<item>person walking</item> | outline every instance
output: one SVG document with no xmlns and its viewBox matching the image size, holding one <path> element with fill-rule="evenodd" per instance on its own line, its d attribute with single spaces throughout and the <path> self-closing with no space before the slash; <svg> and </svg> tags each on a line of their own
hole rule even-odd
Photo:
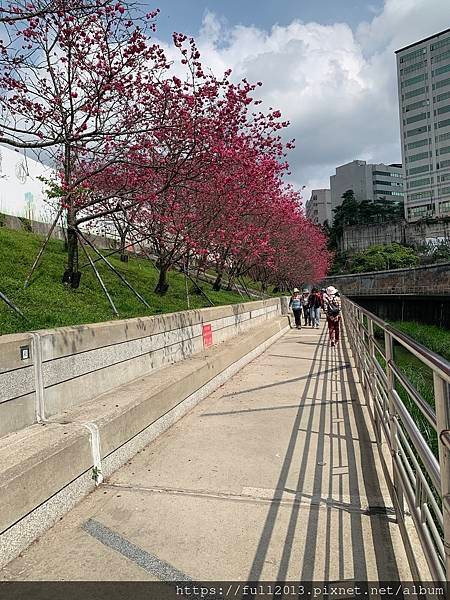
<svg viewBox="0 0 450 600">
<path fill-rule="evenodd" d="M 324 312 L 326 313 L 330 343 L 333 348 L 337 343 L 338 345 L 340 334 L 341 306 L 340 296 L 337 289 L 333 286 L 326 287 L 326 292 L 324 295 Z"/>
<path fill-rule="evenodd" d="M 303 291 L 302 298 L 302 304 L 304 320 L 304 325 L 311 325 L 311 319 L 309 307 L 309 290 L 305 288 Z"/>
<path fill-rule="evenodd" d="M 320 294 L 318 288 L 313 288 L 311 293 L 309 296 L 309 308 L 310 316 L 312 327 L 319 328 L 320 318 L 320 311 L 322 304 L 322 299 Z"/>
<path fill-rule="evenodd" d="M 295 325 L 297 329 L 301 329 L 301 325 L 302 303 L 302 297 L 298 289 L 299 288 L 294 288 L 289 304 L 289 308 L 292 308 L 293 313 L 295 321 Z"/>
</svg>

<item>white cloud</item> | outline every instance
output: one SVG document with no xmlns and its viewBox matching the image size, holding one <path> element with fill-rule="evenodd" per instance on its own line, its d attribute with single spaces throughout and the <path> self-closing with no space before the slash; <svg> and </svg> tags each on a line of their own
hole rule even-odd
<svg viewBox="0 0 450 600">
<path fill-rule="evenodd" d="M 450 23 L 450 2 L 446 0 L 385 0 L 384 8 L 367 23 L 362 23 L 355 32 L 346 24 L 323 25 L 313 22 L 305 23 L 296 20 L 284 27 L 276 25 L 269 31 L 240 25 L 231 27 L 213 13 L 206 13 L 197 41 L 204 63 L 218 75 L 231 66 L 235 80 L 247 77 L 249 81 L 262 81 L 261 96 L 266 105 L 280 109 L 284 117 L 291 121 L 289 137 L 296 137 L 296 149 L 290 156 L 292 179 L 298 186 L 307 185 L 304 195 L 307 199 L 311 187 L 328 187 L 330 177 L 337 165 L 356 158 L 379 162 L 400 162 L 398 111 L 395 51 L 401 47 L 442 30 Z"/>
</svg>

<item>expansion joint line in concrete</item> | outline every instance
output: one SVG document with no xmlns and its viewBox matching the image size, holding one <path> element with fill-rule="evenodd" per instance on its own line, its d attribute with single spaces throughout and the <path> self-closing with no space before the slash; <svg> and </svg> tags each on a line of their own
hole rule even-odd
<svg viewBox="0 0 450 600">
<path fill-rule="evenodd" d="M 95 481 L 96 486 L 100 485 L 103 481 L 102 465 L 101 460 L 101 454 L 100 435 L 98 427 L 95 423 L 90 422 L 86 422 L 81 424 L 90 431 L 90 441 L 93 463 L 93 478 Z"/>
<path fill-rule="evenodd" d="M 36 420 L 39 424 L 45 422 L 45 395 L 43 379 L 42 364 L 42 353 L 41 338 L 39 333 L 33 332 L 32 334 L 32 356 L 34 368 L 35 388 L 35 408 Z"/>
<path fill-rule="evenodd" d="M 290 506 L 298 506 L 317 509 L 330 509 L 369 516 L 385 517 L 387 518 L 395 516 L 395 511 L 393 507 L 382 505 L 369 505 L 367 497 L 359 497 L 360 502 L 355 502 L 355 498 L 349 501 L 323 497 L 317 498 L 301 493 L 291 498 L 287 497 L 283 490 L 260 490 L 260 494 L 256 488 L 252 493 L 235 494 L 226 492 L 217 492 L 205 490 L 198 490 L 151 486 L 140 486 L 116 483 L 107 483 L 102 487 L 107 489 L 141 493 L 160 494 L 179 496 L 186 496 L 216 500 L 261 504 L 276 504 Z"/>
</svg>

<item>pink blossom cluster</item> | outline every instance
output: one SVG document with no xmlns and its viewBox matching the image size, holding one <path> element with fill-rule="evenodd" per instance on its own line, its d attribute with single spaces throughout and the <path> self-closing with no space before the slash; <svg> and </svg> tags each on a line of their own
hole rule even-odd
<svg viewBox="0 0 450 600">
<path fill-rule="evenodd" d="M 249 273 L 266 285 L 320 280 L 325 275 L 330 259 L 324 234 L 304 217 L 298 192 L 284 182 L 289 170 L 286 153 L 294 147 L 294 140 L 284 141 L 289 124 L 278 109 L 262 110 L 256 91 L 262 82 L 232 82 L 230 68 L 219 78 L 205 68 L 194 39 L 181 33 L 173 33 L 173 46 L 179 50 L 179 65 L 169 63 L 163 48 L 152 39 L 158 9 L 140 17 L 125 0 L 53 0 L 53 10 L 42 12 L 42 5 L 50 0 L 35 0 L 31 3 L 18 1 L 3 24 L 8 36 L 0 42 L 0 91 L 1 143 L 41 150 L 54 159 L 60 175 L 60 202 L 67 214 L 68 230 L 120 213 L 129 240 L 145 239 L 157 256 L 161 273 L 188 259 L 195 265 L 214 265 L 220 277 L 226 272 L 230 278 Z M 180 64 L 187 76 L 180 77 Z M 23 16 L 16 21 L 10 15 Z"/>
</svg>

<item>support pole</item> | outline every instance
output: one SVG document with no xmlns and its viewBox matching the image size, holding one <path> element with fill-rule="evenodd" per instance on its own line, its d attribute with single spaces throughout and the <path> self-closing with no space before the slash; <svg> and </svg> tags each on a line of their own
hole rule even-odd
<svg viewBox="0 0 450 600">
<path fill-rule="evenodd" d="M 200 292 L 206 299 L 209 303 L 211 306 L 215 306 L 214 302 L 211 301 L 211 300 L 204 291 L 191 276 L 187 272 L 187 276 L 189 279 Z M 177 263 L 183 273 L 185 270 L 183 266 L 179 265 L 179 263 Z"/>
<path fill-rule="evenodd" d="M 386 369 L 386 374 L 388 386 L 389 417 L 390 439 L 389 445 L 392 458 L 392 466 L 394 491 L 397 499 L 399 513 L 398 518 L 404 520 L 404 499 L 403 488 L 396 461 L 396 457 L 399 451 L 397 440 L 397 413 L 392 393 L 395 388 L 395 377 L 391 365 L 394 360 L 394 347 L 393 338 L 391 334 L 385 331 L 385 347 Z"/>
<path fill-rule="evenodd" d="M 5 295 L 1 292 L 0 293 L 0 299 L 1 299 L 13 310 L 23 318 L 26 320 L 26 318 L 19 308 Z"/>
<path fill-rule="evenodd" d="M 90 241 L 88 238 L 86 238 L 78 229 L 78 233 L 83 239 L 94 251 L 98 255 L 100 259 L 104 261 L 108 266 L 119 278 L 143 303 L 147 308 L 151 309 L 150 305 L 147 302 L 131 285 L 119 271 L 104 257 Z"/>
<path fill-rule="evenodd" d="M 120 316 L 111 297 L 94 263 L 86 250 L 85 245 L 81 237 L 77 234 L 79 238 L 80 244 L 84 253 L 86 257 L 90 263 L 95 274 L 105 294 L 106 295 L 115 315 Z"/>
<path fill-rule="evenodd" d="M 444 558 L 444 569 L 446 574 L 447 586 L 447 598 L 450 591 L 450 586 L 448 582 L 450 581 L 450 448 L 443 442 L 443 437 L 450 429 L 450 397 L 449 384 L 435 370 L 433 376 L 436 413 L 436 421 L 438 436 L 438 444 L 441 484 L 441 489 L 443 520 L 443 538 L 445 555 Z"/>
<path fill-rule="evenodd" d="M 63 207 L 60 207 L 56 217 L 52 224 L 35 260 L 33 264 L 29 274 L 24 284 L 24 290 L 28 287 L 31 278 L 34 272 L 37 267 L 46 247 L 55 227 L 63 211 Z"/>
<path fill-rule="evenodd" d="M 190 310 L 190 301 L 188 285 L 189 265 L 189 259 L 188 255 L 186 259 L 185 274 L 185 289 L 186 293 L 187 305 L 188 310 Z"/>
</svg>

